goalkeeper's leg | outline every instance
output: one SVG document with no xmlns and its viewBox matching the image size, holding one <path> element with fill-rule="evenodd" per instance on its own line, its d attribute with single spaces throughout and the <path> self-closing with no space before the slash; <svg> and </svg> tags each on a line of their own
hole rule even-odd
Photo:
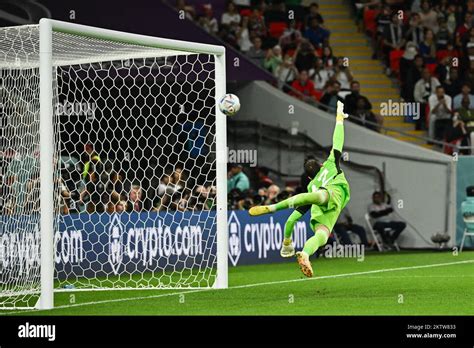
<svg viewBox="0 0 474 348">
<path fill-rule="evenodd" d="M 330 230 L 324 225 L 320 224 L 315 226 L 315 235 L 306 241 L 304 246 L 303 251 L 296 253 L 297 261 L 300 266 L 301 270 L 305 276 L 309 277 L 313 277 L 313 271 L 311 263 L 308 258 L 315 253 L 320 247 L 326 244 L 330 234 Z"/>
<path fill-rule="evenodd" d="M 272 205 L 264 206 L 260 206 L 252 207 L 249 211 L 249 215 L 256 216 L 274 212 L 277 211 L 290 208 L 296 208 L 301 206 L 310 205 L 324 205 L 328 202 L 329 194 L 327 190 L 323 189 L 318 189 L 316 192 L 302 193 L 291 197 L 287 199 Z"/>
<path fill-rule="evenodd" d="M 295 255 L 295 249 L 291 238 L 295 224 L 303 215 L 300 211 L 296 210 L 292 212 L 292 213 L 287 220 L 285 224 L 284 233 L 284 237 L 280 253 L 281 256 L 287 258 L 291 257 Z"/>
</svg>

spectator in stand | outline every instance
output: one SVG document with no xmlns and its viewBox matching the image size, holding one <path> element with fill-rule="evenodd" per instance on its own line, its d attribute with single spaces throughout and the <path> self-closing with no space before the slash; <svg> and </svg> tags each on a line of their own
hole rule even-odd
<svg viewBox="0 0 474 348">
<path fill-rule="evenodd" d="M 222 14 L 221 19 L 221 25 L 229 26 L 234 25 L 239 25 L 241 21 L 241 17 L 237 10 L 235 5 L 232 1 L 227 4 L 227 8 L 226 11 Z"/>
<path fill-rule="evenodd" d="M 319 5 L 315 2 L 314 2 L 310 4 L 309 9 L 309 13 L 305 16 L 304 20 L 304 24 L 305 28 L 309 28 L 313 19 L 317 19 L 320 24 L 324 24 L 324 20 L 320 13 L 319 12 Z"/>
<path fill-rule="evenodd" d="M 372 197 L 373 203 L 369 205 L 368 212 L 371 217 L 375 222 L 373 228 L 378 231 L 378 232 L 382 238 L 383 242 L 389 245 L 393 244 L 406 227 L 406 223 L 401 221 L 397 221 L 393 219 L 392 214 L 394 210 L 391 205 L 384 202 L 383 196 L 381 192 L 375 191 Z M 387 228 L 391 229 L 393 233 L 388 233 L 385 229 Z"/>
<path fill-rule="evenodd" d="M 89 144 L 85 144 L 84 148 L 83 161 L 84 165 L 83 167 L 82 178 L 86 180 L 87 174 L 88 176 L 90 166 L 93 164 L 101 163 L 101 159 L 97 152 L 94 149 L 92 144 L 88 143 Z"/>
<path fill-rule="evenodd" d="M 302 70 L 299 74 L 298 79 L 295 79 L 292 84 L 292 88 L 300 93 L 292 93 L 297 97 L 304 100 L 319 99 L 319 93 L 315 89 L 314 84 L 309 78 L 307 70 Z"/>
<path fill-rule="evenodd" d="M 328 44 L 330 33 L 327 29 L 323 28 L 317 18 L 312 18 L 309 27 L 305 30 L 304 35 L 314 47 L 318 48 Z"/>
<path fill-rule="evenodd" d="M 101 162 L 91 163 L 87 174 L 84 180 L 85 184 L 80 194 L 79 202 L 85 204 L 87 213 L 103 213 L 105 209 L 104 201 L 108 201 L 109 197 L 106 191 L 106 184 L 103 179 L 103 166 Z"/>
<path fill-rule="evenodd" d="M 436 50 L 444 50 L 448 47 L 447 46 L 451 39 L 452 35 L 449 31 L 448 26 L 448 24 L 445 18 L 440 18 L 439 23 L 439 28 L 438 32 L 436 36 Z"/>
<path fill-rule="evenodd" d="M 455 34 L 457 28 L 457 24 L 456 5 L 454 4 L 450 4 L 447 9 L 446 18 L 447 28 L 449 32 L 451 37 Z"/>
<path fill-rule="evenodd" d="M 128 202 L 127 206 L 128 212 L 138 212 L 142 211 L 143 207 L 143 191 L 141 187 L 138 183 L 136 183 L 132 185 L 132 186 L 128 196 Z"/>
<path fill-rule="evenodd" d="M 228 192 L 230 192 L 235 189 L 237 189 L 241 192 L 245 192 L 244 191 L 249 189 L 250 187 L 249 179 L 247 175 L 243 172 L 243 168 L 242 165 L 233 164 L 230 166 L 230 170 L 228 173 L 228 182 L 227 180 L 228 188 Z"/>
<path fill-rule="evenodd" d="M 336 59 L 333 54 L 332 50 L 330 46 L 324 46 L 323 51 L 322 59 L 324 67 L 326 68 L 333 69 L 336 63 Z"/>
<path fill-rule="evenodd" d="M 283 61 L 282 53 L 282 49 L 278 44 L 271 49 L 267 49 L 267 54 L 264 61 L 264 68 L 268 70 L 275 76 L 276 76 L 278 69 L 281 65 Z"/>
<path fill-rule="evenodd" d="M 259 8 L 254 8 L 250 14 L 249 23 L 250 36 L 251 40 L 252 38 L 257 36 L 262 38 L 267 36 L 267 31 L 264 18 L 263 17 L 258 9 Z"/>
<path fill-rule="evenodd" d="M 267 188 L 273 184 L 273 182 L 269 176 L 268 177 L 269 172 L 268 168 L 264 167 L 260 167 L 256 170 L 258 181 L 258 188 Z"/>
<path fill-rule="evenodd" d="M 168 174 L 164 174 L 161 179 L 157 189 L 157 194 L 160 198 L 166 194 L 170 196 L 172 196 L 182 188 L 179 188 L 174 181 L 174 177 Z"/>
<path fill-rule="evenodd" d="M 289 84 L 298 76 L 298 72 L 296 68 L 293 63 L 293 60 L 291 56 L 287 54 L 284 59 L 282 64 L 278 67 L 275 74 L 278 80 L 278 84 L 279 88 L 282 88 L 285 84 Z"/>
<path fill-rule="evenodd" d="M 326 86 L 328 82 L 334 74 L 334 73 L 333 69 L 324 67 L 323 62 L 320 58 L 317 58 L 315 62 L 314 70 L 312 76 L 311 74 L 311 79 L 314 81 L 315 89 L 322 92 Z"/>
<path fill-rule="evenodd" d="M 451 97 L 445 94 L 444 88 L 441 85 L 436 88 L 435 94 L 431 95 L 428 100 L 429 104 L 430 115 L 429 122 L 429 129 L 428 129 L 430 138 L 440 140 L 444 139 L 446 129 L 449 127 L 452 121 L 452 108 L 451 110 L 452 101 Z"/>
<path fill-rule="evenodd" d="M 117 172 L 113 171 L 110 175 L 110 179 L 108 183 L 107 182 L 106 190 L 110 197 L 109 202 L 113 204 L 115 204 L 122 200 L 125 195 L 125 192 L 126 188 L 124 187 L 123 178 L 121 174 Z"/>
<path fill-rule="evenodd" d="M 187 19 L 193 21 L 196 15 L 196 12 L 194 6 L 186 4 L 185 0 L 177 0 L 176 4 L 176 8 L 180 14 L 181 16 L 181 13 L 184 14 Z"/>
<path fill-rule="evenodd" d="M 335 234 L 337 235 L 343 245 L 348 245 L 353 244 L 351 239 L 348 233 L 349 231 L 355 234 L 359 237 L 361 244 L 365 246 L 369 246 L 365 229 L 361 226 L 353 223 L 353 220 L 349 212 L 348 208 L 345 208 L 342 214 L 340 214 L 336 224 L 335 223 L 334 230 Z"/>
<path fill-rule="evenodd" d="M 423 41 L 424 37 L 424 29 L 422 25 L 421 24 L 421 19 L 419 14 L 417 13 L 413 13 L 409 21 L 409 25 L 407 30 L 405 34 L 405 37 L 406 41 L 409 41 L 415 44 L 415 47 L 419 47 L 417 46 Z"/>
<path fill-rule="evenodd" d="M 178 165 L 175 169 L 173 173 L 171 175 L 172 178 L 171 181 L 175 186 L 178 191 L 180 191 L 184 189 L 185 187 L 185 182 L 187 178 L 187 177 L 183 171 L 182 167 Z"/>
<path fill-rule="evenodd" d="M 344 112 L 349 114 L 350 115 L 354 115 L 355 111 L 357 108 L 357 102 L 359 98 L 361 98 L 365 101 L 364 105 L 366 109 L 371 110 L 372 109 L 372 105 L 368 99 L 368 98 L 360 94 L 360 83 L 357 81 L 353 80 L 350 85 L 350 87 L 351 93 L 350 93 L 345 96 L 344 103 Z"/>
<path fill-rule="evenodd" d="M 467 62 L 472 61 L 474 60 L 474 27 L 471 27 L 468 32 L 469 33 L 466 33 L 462 41 L 463 52 L 464 54 L 465 59 Z"/>
<path fill-rule="evenodd" d="M 438 14 L 438 18 L 440 18 L 444 19 L 448 10 L 449 5 L 448 0 L 439 0 L 439 2 L 433 2 L 434 8 L 434 9 Z"/>
<path fill-rule="evenodd" d="M 237 43 L 240 49 L 243 53 L 247 53 L 252 46 L 252 42 L 250 40 L 249 22 L 249 18 L 247 16 L 243 16 L 245 17 L 242 17 L 242 21 L 237 33 Z"/>
<path fill-rule="evenodd" d="M 431 8 L 429 0 L 422 0 L 421 3 L 421 8 L 420 17 L 422 26 L 429 29 L 433 31 L 433 33 L 437 33 L 439 28 L 438 23 L 438 13 L 432 8 Z"/>
<path fill-rule="evenodd" d="M 252 47 L 248 50 L 247 55 L 251 61 L 252 60 L 257 66 L 263 67 L 263 63 L 266 55 L 265 51 L 262 48 L 262 41 L 260 37 L 255 37 L 253 41 L 253 43 Z"/>
<path fill-rule="evenodd" d="M 337 96 L 340 91 L 340 83 L 337 81 L 331 81 L 333 82 L 329 82 L 325 92 L 323 96 L 322 96 L 320 100 L 321 104 L 325 105 L 328 112 L 335 112 L 337 108 L 337 102 L 338 100 L 343 101 L 341 97 Z"/>
<path fill-rule="evenodd" d="M 279 44 L 284 52 L 288 51 L 289 50 L 293 50 L 297 48 L 302 38 L 302 34 L 301 34 L 300 30 L 298 30 L 296 26 L 296 22 L 293 18 L 291 21 L 290 19 L 288 26 L 284 31 L 282 35 L 279 40 Z"/>
<path fill-rule="evenodd" d="M 277 185 L 273 184 L 269 186 L 267 190 L 267 198 L 265 204 L 266 205 L 277 203 L 277 198 L 280 193 L 280 189 Z"/>
<path fill-rule="evenodd" d="M 218 31 L 219 31 L 218 22 L 216 18 L 214 16 L 212 6 L 211 4 L 206 4 L 203 6 L 204 14 L 204 15 L 200 17 L 198 21 L 200 25 L 204 28 L 205 31 L 213 35 L 217 35 Z"/>
<path fill-rule="evenodd" d="M 435 75 L 439 77 L 438 78 L 441 84 L 444 86 L 446 82 L 446 79 L 449 78 L 449 72 L 451 68 L 450 66 L 451 58 L 452 57 L 446 56 L 440 60 L 438 66 L 437 64 L 435 71 Z"/>
<path fill-rule="evenodd" d="M 458 94 L 461 92 L 462 86 L 462 82 L 460 78 L 459 77 L 459 69 L 450 67 L 448 76 L 447 76 L 444 84 L 443 85 L 445 88 L 446 95 L 447 94 L 453 98 Z"/>
<path fill-rule="evenodd" d="M 390 63 L 390 53 L 394 50 L 399 50 L 403 48 L 405 44 L 402 21 L 399 18 L 399 14 L 395 12 L 391 16 L 391 23 L 385 27 L 383 37 L 383 51 L 385 58 L 386 70 L 386 74 L 389 75 L 391 74 Z"/>
<path fill-rule="evenodd" d="M 421 72 L 424 66 L 423 58 L 419 55 L 417 55 L 417 51 L 416 44 L 412 42 L 408 42 L 406 46 L 406 50 L 400 60 L 400 82 L 401 96 L 405 101 L 410 102 L 414 101 L 413 92 L 415 83 L 421 78 Z"/>
<path fill-rule="evenodd" d="M 239 7 L 247 8 L 251 6 L 251 1 L 249 0 L 233 0 L 234 4 Z"/>
<path fill-rule="evenodd" d="M 470 83 L 465 82 L 467 83 L 463 83 L 461 89 L 461 93 L 460 93 L 454 97 L 452 107 L 453 110 L 456 110 L 462 107 L 461 106 L 462 101 L 464 98 L 468 98 L 471 106 L 474 106 L 474 96 L 471 92 L 471 87 Z"/>
<path fill-rule="evenodd" d="M 474 145 L 474 104 L 471 103 L 470 98 L 464 97 L 461 103 L 461 108 L 457 109 L 456 116 L 457 114 L 457 119 L 461 121 L 463 126 L 466 131 L 466 135 L 470 138 L 471 147 Z"/>
<path fill-rule="evenodd" d="M 468 12 L 466 12 L 464 16 L 464 21 L 462 24 L 458 26 L 456 32 L 456 37 L 458 41 L 462 40 L 462 39 L 467 32 L 471 29 L 472 25 L 472 14 Z"/>
<path fill-rule="evenodd" d="M 356 100 L 356 108 L 352 115 L 355 117 L 350 118 L 350 121 L 377 132 L 379 131 L 379 125 L 377 125 L 379 122 L 374 114 L 369 107 L 366 98 L 359 96 Z M 372 123 L 365 122 L 367 121 Z"/>
<path fill-rule="evenodd" d="M 267 23 L 276 22 L 285 22 L 288 18 L 288 13 L 286 7 L 286 5 L 284 1 L 273 1 L 264 14 L 265 14 L 265 19 Z"/>
<path fill-rule="evenodd" d="M 430 29 L 426 29 L 424 33 L 424 37 L 423 41 L 419 44 L 419 52 L 422 56 L 424 60 L 425 64 L 432 64 L 436 63 L 436 47 L 435 43 L 434 34 L 432 30 Z"/>
<path fill-rule="evenodd" d="M 334 77 L 340 84 L 341 86 L 341 90 L 345 91 L 350 90 L 350 84 L 353 79 L 353 76 L 346 62 L 345 58 L 340 57 L 339 59 L 338 57 L 336 64 L 334 68 L 334 73 L 335 71 Z"/>
<path fill-rule="evenodd" d="M 461 141 L 461 146 L 469 146 L 469 142 L 470 132 L 468 129 L 467 124 L 474 121 L 474 113 L 470 110 L 469 103 L 469 98 L 465 97 L 462 101 L 462 107 L 456 111 L 452 119 L 452 124 L 448 127 L 447 127 L 445 140 L 448 142 Z M 460 153 L 463 154 L 469 154 L 469 151 L 461 150 Z M 466 120 L 468 122 L 463 122 Z M 462 118 L 465 117 L 465 119 Z"/>
<path fill-rule="evenodd" d="M 414 101 L 420 103 L 420 110 L 421 114 L 416 124 L 416 130 L 420 130 L 425 129 L 425 121 L 426 117 L 425 112 L 426 106 L 428 102 L 428 98 L 433 94 L 435 94 L 437 86 L 440 86 L 440 83 L 436 77 L 432 77 L 428 69 L 424 68 L 422 72 L 422 78 L 415 84 L 414 93 Z"/>
<path fill-rule="evenodd" d="M 389 5 L 384 5 L 382 11 L 377 15 L 376 19 L 377 27 L 375 37 L 373 41 L 373 47 L 374 53 L 371 59 L 376 59 L 379 57 L 381 57 L 383 52 L 381 52 L 380 47 L 382 47 L 385 30 L 386 27 L 390 25 L 391 21 L 391 9 Z"/>
</svg>

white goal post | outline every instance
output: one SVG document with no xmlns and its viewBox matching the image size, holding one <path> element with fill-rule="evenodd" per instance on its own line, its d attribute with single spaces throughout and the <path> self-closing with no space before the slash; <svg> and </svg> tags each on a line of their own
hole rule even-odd
<svg viewBox="0 0 474 348">
<path fill-rule="evenodd" d="M 216 101 L 226 92 L 225 47 L 139 35 L 41 18 L 39 25 L 0 28 L 0 85 L 2 134 L 0 152 L 5 170 L 0 171 L 5 197 L 0 213 L 0 309 L 36 308 L 45 309 L 54 308 L 54 291 L 214 287 L 228 288 L 228 270 L 226 118 L 220 111 Z"/>
</svg>

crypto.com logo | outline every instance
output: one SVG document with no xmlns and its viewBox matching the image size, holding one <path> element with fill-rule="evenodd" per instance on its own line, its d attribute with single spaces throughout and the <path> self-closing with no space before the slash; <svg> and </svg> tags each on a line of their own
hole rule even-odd
<svg viewBox="0 0 474 348">
<path fill-rule="evenodd" d="M 109 247 L 108 260 L 115 275 L 117 275 L 123 259 L 123 242 L 124 228 L 122 224 L 118 215 L 114 215 L 110 223 L 108 231 L 109 237 Z"/>
<path fill-rule="evenodd" d="M 228 221 L 229 237 L 229 241 L 228 254 L 233 266 L 236 266 L 241 254 L 241 226 L 237 216 L 233 210 L 230 215 Z"/>
</svg>

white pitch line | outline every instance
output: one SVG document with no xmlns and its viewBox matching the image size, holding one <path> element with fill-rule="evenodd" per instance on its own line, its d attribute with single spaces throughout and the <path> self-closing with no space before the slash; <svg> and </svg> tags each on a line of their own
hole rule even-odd
<svg viewBox="0 0 474 348">
<path fill-rule="evenodd" d="M 474 260 L 467 260 L 462 261 L 414 266 L 410 266 L 357 272 L 331 275 L 309 278 L 303 278 L 287 280 L 267 282 L 249 284 L 230 287 L 227 289 L 214 289 L 210 288 L 161 294 L 148 296 L 132 297 L 99 301 L 95 301 L 57 306 L 52 310 L 97 305 L 109 303 L 124 302 L 132 301 L 153 299 L 179 295 L 193 293 L 211 291 L 222 291 L 234 289 L 239 289 L 263 286 L 297 282 L 321 280 L 355 276 L 373 274 L 399 271 L 419 269 L 439 267 L 462 264 L 474 263 Z M 19 311 L 6 313 L 8 315 L 22 313 L 28 313 L 28 311 Z M 35 310 L 35 312 L 44 311 L 46 310 Z"/>
</svg>

